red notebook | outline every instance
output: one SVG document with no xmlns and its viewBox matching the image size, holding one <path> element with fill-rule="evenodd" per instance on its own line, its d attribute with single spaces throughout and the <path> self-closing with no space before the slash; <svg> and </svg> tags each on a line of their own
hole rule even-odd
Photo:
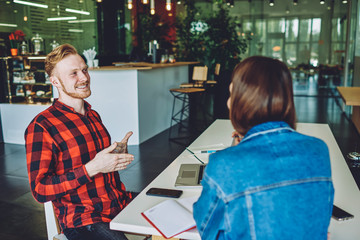
<svg viewBox="0 0 360 240">
<path fill-rule="evenodd" d="M 178 200 L 172 199 L 166 200 L 143 212 L 142 215 L 149 223 L 159 231 L 164 238 L 168 239 L 188 230 L 195 228 L 196 226 L 195 220 L 193 219 L 192 208 L 193 203 L 198 199 L 191 196 L 191 198 L 185 198 Z"/>
</svg>

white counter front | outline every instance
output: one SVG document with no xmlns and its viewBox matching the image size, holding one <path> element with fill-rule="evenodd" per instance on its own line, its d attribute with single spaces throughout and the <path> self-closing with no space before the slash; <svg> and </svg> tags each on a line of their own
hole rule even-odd
<svg viewBox="0 0 360 240">
<path fill-rule="evenodd" d="M 136 69 L 132 70 L 110 70 L 94 71 L 90 70 L 92 95 L 86 100 L 91 104 L 93 109 L 99 112 L 104 124 L 112 137 L 112 141 L 120 141 L 129 130 L 135 132 L 129 141 L 130 145 L 138 144 L 143 142 L 170 127 L 170 123 L 173 98 L 169 91 L 172 88 L 177 87 L 182 83 L 188 81 L 188 65 L 162 68 L 158 68 L 143 70 Z"/>
</svg>

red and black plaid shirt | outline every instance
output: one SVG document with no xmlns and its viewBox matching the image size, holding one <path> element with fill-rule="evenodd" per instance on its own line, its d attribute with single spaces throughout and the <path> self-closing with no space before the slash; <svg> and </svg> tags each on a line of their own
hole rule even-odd
<svg viewBox="0 0 360 240">
<path fill-rule="evenodd" d="M 98 113 L 91 109 L 90 103 L 85 102 L 86 114 L 82 115 L 76 112 L 70 107 L 55 99 L 53 105 L 35 117 L 29 125 L 25 132 L 27 166 L 31 191 L 35 199 L 40 202 L 52 201 L 55 207 L 55 212 L 59 220 L 62 229 L 84 226 L 98 222 L 110 222 L 127 204 L 131 200 L 131 195 L 127 193 L 123 184 L 120 180 L 118 172 L 98 174 L 90 179 L 84 165 L 95 157 L 98 152 L 110 145 L 110 136 L 103 124 Z"/>
</svg>

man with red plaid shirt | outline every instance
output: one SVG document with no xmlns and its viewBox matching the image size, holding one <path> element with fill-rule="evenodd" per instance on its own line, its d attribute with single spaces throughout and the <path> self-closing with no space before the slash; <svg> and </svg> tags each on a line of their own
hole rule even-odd
<svg viewBox="0 0 360 240">
<path fill-rule="evenodd" d="M 99 115 L 84 99 L 90 96 L 90 78 L 87 66 L 74 47 L 67 43 L 58 47 L 49 53 L 45 61 L 45 69 L 50 78 L 52 85 L 58 89 L 59 96 L 50 107 L 36 116 L 29 125 L 25 133 L 27 166 L 31 191 L 35 199 L 42 203 L 49 201 L 53 201 L 54 209 L 62 230 L 68 239 L 97 239 L 127 239 L 122 232 L 109 230 L 109 222 L 131 201 L 131 194 L 127 193 L 117 171 L 124 169 L 135 157 L 126 152 L 120 153 L 110 153 L 116 148 L 117 144 L 111 144 L 110 135 L 103 124 Z M 129 132 L 121 142 L 126 144 L 133 132 Z"/>
</svg>

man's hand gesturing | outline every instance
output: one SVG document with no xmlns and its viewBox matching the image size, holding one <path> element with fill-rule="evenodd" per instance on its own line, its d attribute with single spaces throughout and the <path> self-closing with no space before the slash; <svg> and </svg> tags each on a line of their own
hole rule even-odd
<svg viewBox="0 0 360 240">
<path fill-rule="evenodd" d="M 89 162 L 85 166 L 89 176 L 92 177 L 99 173 L 105 173 L 117 171 L 125 169 L 129 163 L 130 164 L 134 159 L 134 157 L 132 154 L 128 154 L 127 148 L 127 144 L 128 140 L 133 133 L 129 131 L 120 143 L 122 145 L 122 149 L 118 152 L 115 150 L 119 143 L 114 143 L 108 147 L 97 153 L 95 157 Z"/>
</svg>

